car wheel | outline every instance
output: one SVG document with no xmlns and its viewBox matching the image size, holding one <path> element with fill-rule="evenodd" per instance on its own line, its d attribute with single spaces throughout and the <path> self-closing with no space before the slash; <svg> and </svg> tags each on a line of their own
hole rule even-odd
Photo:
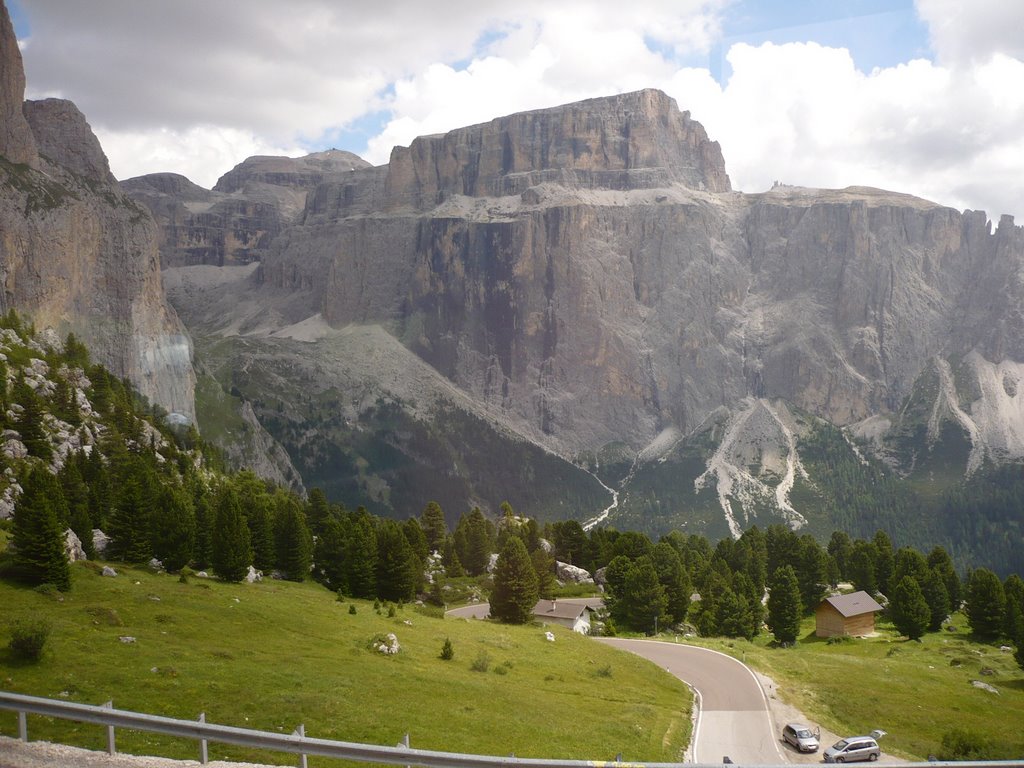
<svg viewBox="0 0 1024 768">
<path fill-rule="evenodd" d="M 869 760 L 873 762 L 877 760 L 878 758 L 878 754 L 874 753 L 873 753 L 869 755 Z"/>
<path fill-rule="evenodd" d="M 835 758 L 835 762 L 838 763 L 843 763 L 845 762 L 845 758 L 840 756 L 840 757 Z"/>
</svg>

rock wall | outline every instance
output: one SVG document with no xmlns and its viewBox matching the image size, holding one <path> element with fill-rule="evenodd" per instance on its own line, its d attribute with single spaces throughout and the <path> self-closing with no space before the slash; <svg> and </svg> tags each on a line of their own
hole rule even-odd
<svg viewBox="0 0 1024 768">
<path fill-rule="evenodd" d="M 94 358 L 120 376 L 128 377 L 151 401 L 189 420 L 194 419 L 194 376 L 191 364 L 191 341 L 173 309 L 166 303 L 160 278 L 156 227 L 149 213 L 121 192 L 111 176 L 105 156 L 82 114 L 69 102 L 50 99 L 24 106 L 30 141 L 8 142 L 0 162 L 0 312 L 12 308 L 31 317 L 38 328 L 52 327 L 62 335 L 72 331 L 90 347 Z M 25 77 L 15 78 L 8 65 L 20 67 L 16 41 L 4 8 L 0 36 L 0 57 L 4 65 L 0 103 L 22 102 Z"/>
<path fill-rule="evenodd" d="M 25 86 L 24 68 L 20 51 L 6 5 L 0 1 L 0 155 L 12 163 L 34 165 L 38 159 L 34 139 L 22 111 Z"/>
</svg>

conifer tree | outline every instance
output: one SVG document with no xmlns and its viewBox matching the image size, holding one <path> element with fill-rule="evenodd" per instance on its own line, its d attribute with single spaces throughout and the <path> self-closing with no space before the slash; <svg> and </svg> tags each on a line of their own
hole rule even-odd
<svg viewBox="0 0 1024 768">
<path fill-rule="evenodd" d="M 308 526 L 311 532 L 315 537 L 320 535 L 330 513 L 330 506 L 322 489 L 320 488 L 313 488 L 309 493 L 305 511 Z"/>
<path fill-rule="evenodd" d="M 414 552 L 419 559 L 421 571 L 425 566 L 428 556 L 430 552 L 426 536 L 418 519 L 414 517 L 409 517 L 402 526 L 402 530 Z"/>
<path fill-rule="evenodd" d="M 148 483 L 144 472 L 137 474 L 126 473 L 121 480 L 120 492 L 109 517 L 107 530 L 110 540 L 106 553 L 108 559 L 140 564 L 148 562 L 153 557 L 150 530 L 153 509 L 152 490 Z"/>
<path fill-rule="evenodd" d="M 972 632 L 983 639 L 997 639 L 1003 630 L 1005 608 L 1005 596 L 1002 584 L 994 573 L 987 569 L 981 568 L 972 572 L 967 585 L 967 590 L 965 610 Z"/>
<path fill-rule="evenodd" d="M 360 507 L 350 517 L 344 562 L 345 562 L 345 579 L 351 592 L 351 596 L 367 599 L 371 599 L 377 596 L 377 563 L 378 553 L 376 532 L 371 518 L 365 508 Z"/>
<path fill-rule="evenodd" d="M 83 551 L 88 559 L 95 559 L 92 531 L 94 527 L 90 515 L 89 490 L 81 476 L 79 468 L 79 461 L 69 456 L 58 476 L 67 506 L 68 512 L 68 525 L 78 537 L 81 543 Z"/>
<path fill-rule="evenodd" d="M 894 579 L 897 584 L 906 576 L 910 576 L 918 582 L 919 586 L 923 585 L 928 573 L 928 563 L 922 554 L 911 547 L 902 547 L 895 553 L 894 574 Z"/>
<path fill-rule="evenodd" d="M 65 555 L 63 530 L 59 522 L 56 508 L 63 500 L 61 489 L 54 476 L 42 467 L 33 467 L 22 483 L 22 492 L 17 500 L 14 512 L 12 541 L 15 567 L 30 582 L 36 584 L 52 583 L 59 591 L 68 591 L 71 586 L 70 569 Z"/>
<path fill-rule="evenodd" d="M 313 541 L 303 512 L 300 508 L 298 501 L 294 496 L 281 492 L 275 495 L 275 527 L 277 551 L 276 567 L 291 581 L 303 581 L 309 573 L 311 562 Z"/>
<path fill-rule="evenodd" d="M 22 442 L 28 450 L 29 454 L 48 462 L 52 459 L 52 448 L 43 426 L 43 405 L 41 399 L 27 383 L 23 375 L 19 374 L 14 384 L 13 393 L 13 400 L 21 406 L 21 410 L 14 420 L 14 428 L 19 434 Z"/>
<path fill-rule="evenodd" d="M 827 549 L 828 553 L 834 558 L 839 570 L 839 574 L 842 579 L 849 579 L 848 567 L 853 545 L 849 535 L 843 531 L 834 531 L 831 536 Z"/>
<path fill-rule="evenodd" d="M 429 552 L 439 552 L 443 549 L 448 532 L 443 511 L 439 504 L 434 501 L 428 502 L 421 515 L 421 525 L 425 535 Z"/>
<path fill-rule="evenodd" d="M 1018 574 L 1010 574 L 1003 583 L 1005 600 L 1004 623 L 1003 635 L 1013 641 L 1024 635 L 1024 582 Z"/>
<path fill-rule="evenodd" d="M 785 644 L 794 643 L 800 630 L 801 617 L 803 613 L 798 580 L 792 566 L 783 566 L 776 571 L 771 582 L 767 607 L 767 623 L 775 638 L 780 643 Z"/>
<path fill-rule="evenodd" d="M 400 601 L 410 600 L 415 594 L 417 579 L 416 567 L 419 561 L 400 526 L 395 520 L 382 520 L 376 533 L 377 555 L 377 596 L 385 600 Z"/>
<path fill-rule="evenodd" d="M 349 593 L 345 567 L 345 529 L 336 514 L 329 514 L 321 523 L 319 535 L 316 540 L 314 548 L 314 558 L 316 579 L 332 590 L 344 594 Z"/>
<path fill-rule="evenodd" d="M 530 553 L 530 558 L 537 576 L 539 598 L 553 599 L 556 586 L 555 561 L 552 555 L 542 547 L 538 547 Z"/>
<path fill-rule="evenodd" d="M 475 576 L 485 573 L 490 561 L 490 556 L 492 549 L 492 541 L 488 528 L 486 519 L 478 507 L 474 507 L 472 511 L 460 522 L 460 526 L 464 525 L 465 547 L 465 554 L 459 553 L 460 560 L 469 575 Z"/>
<path fill-rule="evenodd" d="M 928 568 L 924 582 L 921 586 L 922 592 L 929 607 L 930 615 L 928 630 L 932 632 L 939 631 L 943 623 L 951 611 L 950 604 L 944 581 L 939 573 L 932 568 Z"/>
<path fill-rule="evenodd" d="M 925 632 L 931 620 L 931 612 L 918 583 L 913 576 L 904 576 L 896 586 L 888 608 L 889 615 L 897 631 L 913 640 L 919 639 Z"/>
<path fill-rule="evenodd" d="M 157 511 L 152 515 L 151 537 L 154 556 L 161 561 L 165 569 L 170 572 L 177 572 L 190 563 L 194 552 L 196 536 L 196 521 L 191 499 L 187 491 L 170 485 L 166 485 L 160 490 Z"/>
<path fill-rule="evenodd" d="M 494 586 L 490 601 L 490 611 L 492 617 L 504 623 L 521 624 L 528 622 L 531 618 L 533 609 L 539 598 L 537 575 L 523 541 L 518 536 L 509 536 L 498 558 L 494 573 Z"/>
<path fill-rule="evenodd" d="M 217 493 L 214 503 L 214 524 L 212 532 L 212 542 L 211 563 L 214 571 L 221 579 L 231 582 L 238 582 L 245 578 L 252 560 L 250 533 L 245 521 L 237 494 L 233 487 L 226 483 Z"/>
<path fill-rule="evenodd" d="M 856 589 L 865 591 L 872 596 L 878 593 L 878 584 L 875 569 L 875 551 L 871 543 L 863 540 L 859 540 L 854 543 L 848 564 L 848 577 Z"/>
<path fill-rule="evenodd" d="M 212 561 L 213 543 L 213 533 L 215 513 L 212 507 L 210 494 L 197 480 L 192 487 L 193 506 L 195 522 L 195 540 L 193 558 L 197 568 L 202 569 L 209 567 Z"/>
<path fill-rule="evenodd" d="M 887 596 L 893 587 L 894 567 L 894 554 L 891 539 L 885 531 L 878 530 L 872 540 L 875 555 L 874 564 L 875 576 L 877 580 L 878 589 Z"/>
<path fill-rule="evenodd" d="M 448 577 L 453 578 L 465 575 L 465 571 L 458 556 L 453 536 L 449 535 L 445 539 L 442 550 L 442 564 Z"/>
<path fill-rule="evenodd" d="M 685 621 L 689 609 L 692 590 L 692 586 L 688 575 L 677 552 L 669 543 L 662 541 L 655 546 L 651 556 L 658 576 L 659 582 L 664 588 L 667 601 L 666 611 L 669 621 L 679 623 Z"/>
<path fill-rule="evenodd" d="M 824 597 L 826 591 L 827 575 L 826 569 L 827 565 L 826 553 L 818 543 L 810 534 L 800 537 L 797 553 L 798 559 L 794 569 L 800 586 L 801 600 L 805 613 L 813 612 Z"/>
<path fill-rule="evenodd" d="M 929 554 L 927 560 L 929 567 L 935 570 L 942 578 L 948 595 L 951 611 L 959 610 L 963 595 L 960 580 L 950 556 L 942 546 L 936 546 Z"/>
<path fill-rule="evenodd" d="M 627 573 L 623 587 L 624 625 L 636 631 L 651 632 L 665 625 L 667 617 L 666 612 L 668 602 L 664 589 L 658 580 L 657 573 L 649 556 L 642 556 Z"/>
</svg>

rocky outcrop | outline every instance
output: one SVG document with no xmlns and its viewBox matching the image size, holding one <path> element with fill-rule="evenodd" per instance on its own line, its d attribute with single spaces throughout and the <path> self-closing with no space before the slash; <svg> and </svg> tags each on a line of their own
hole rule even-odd
<svg viewBox="0 0 1024 768">
<path fill-rule="evenodd" d="M 304 209 L 307 193 L 326 180 L 342 178 L 358 169 L 369 167 L 368 163 L 348 152 L 330 150 L 297 158 L 260 156 L 249 158 L 221 177 L 212 191 L 202 188 L 180 175 L 164 173 L 146 175 L 122 182 L 122 188 L 138 202 L 147 207 L 159 225 L 161 262 L 164 268 L 200 265 L 237 266 L 259 261 L 264 257 L 271 242 L 284 228 L 298 220 Z"/>
<path fill-rule="evenodd" d="M 84 116 L 72 102 L 62 99 L 51 98 L 38 101 L 27 101 L 22 108 L 35 138 L 39 153 L 50 162 L 61 166 L 80 176 L 112 186 L 116 181 L 110 171 L 109 164 L 100 144 Z"/>
<path fill-rule="evenodd" d="M 35 165 L 38 159 L 34 138 L 22 111 L 25 86 L 24 70 L 21 54 L 5 3 L 0 2 L 0 155 L 11 163 L 18 164 Z"/>
<path fill-rule="evenodd" d="M 72 331 L 89 346 L 94 358 L 119 375 L 130 379 L 149 400 L 190 420 L 194 418 L 194 376 L 191 365 L 191 343 L 173 309 L 166 303 L 160 278 L 156 227 L 150 215 L 116 187 L 99 144 L 81 113 L 68 101 L 48 100 L 23 107 L 33 133 L 31 145 L 16 141 L 13 155 L 0 156 L 0 312 L 13 308 L 30 317 L 39 328 L 54 328 L 61 336 Z M 21 65 L 9 52 L 17 47 L 5 12 L 0 44 L 5 62 L 0 103 L 19 102 L 19 115 L 24 82 L 8 70 L 7 63 Z M 40 154 L 26 155 L 27 149 L 38 145 Z"/>
</svg>

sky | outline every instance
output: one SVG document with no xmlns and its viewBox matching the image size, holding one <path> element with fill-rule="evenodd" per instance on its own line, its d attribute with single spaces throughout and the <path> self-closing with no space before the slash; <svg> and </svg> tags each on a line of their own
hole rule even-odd
<svg viewBox="0 0 1024 768">
<path fill-rule="evenodd" d="M 333 147 L 354 152 L 374 164 L 387 163 L 392 146 L 508 114 L 649 87 L 664 90 L 720 143 L 734 189 L 758 193 L 778 182 L 831 189 L 859 184 L 910 193 L 959 209 L 1024 216 L 1024 3 L 1014 0 L 616 0 L 443 0 L 172 0 L 7 0 L 25 62 L 28 98 L 70 98 L 86 114 L 120 180 L 160 170 L 178 172 L 206 187 L 249 155 L 300 155 Z"/>
</svg>

